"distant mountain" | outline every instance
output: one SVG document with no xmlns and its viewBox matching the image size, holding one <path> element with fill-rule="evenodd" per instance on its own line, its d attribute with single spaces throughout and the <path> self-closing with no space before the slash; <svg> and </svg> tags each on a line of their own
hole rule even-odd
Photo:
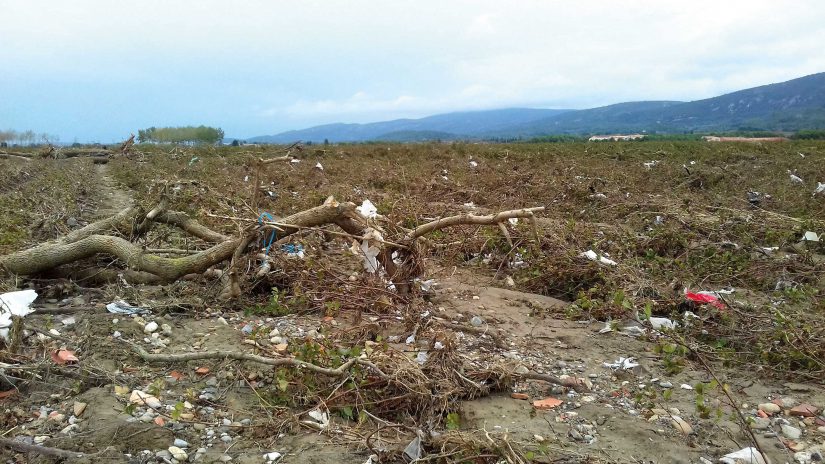
<svg viewBox="0 0 825 464">
<path fill-rule="evenodd" d="M 348 142 L 378 140 L 395 140 L 392 134 L 405 133 L 411 137 L 414 132 L 421 133 L 432 132 L 440 134 L 442 139 L 471 138 L 483 138 L 488 133 L 498 131 L 506 127 L 524 124 L 561 114 L 569 110 L 512 108 L 486 111 L 458 112 L 436 115 L 418 119 L 405 119 L 363 124 L 329 124 L 301 130 L 289 131 L 274 135 L 248 138 L 247 141 L 261 143 L 291 143 L 299 140 L 306 141 L 321 142 L 326 139 L 332 142 Z"/>
<path fill-rule="evenodd" d="M 784 82 L 747 89 L 712 98 L 690 102 L 668 101 L 647 101 L 622 103 L 596 108 L 579 110 L 527 109 L 522 108 L 441 114 L 419 119 L 405 119 L 365 124 L 333 124 L 249 139 L 249 141 L 275 143 L 290 143 L 298 140 L 320 142 L 326 139 L 332 142 L 349 142 L 379 140 L 396 141 L 514 138 L 524 138 L 560 134 L 586 134 L 620 132 L 677 133 L 689 131 L 708 132 L 714 131 L 747 130 L 789 131 L 825 128 L 825 73 L 819 73 Z"/>
</svg>

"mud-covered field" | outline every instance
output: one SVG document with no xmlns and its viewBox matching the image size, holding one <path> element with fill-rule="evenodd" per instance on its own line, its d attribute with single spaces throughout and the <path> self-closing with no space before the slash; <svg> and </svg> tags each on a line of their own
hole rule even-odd
<svg viewBox="0 0 825 464">
<path fill-rule="evenodd" d="M 285 147 L 187 148 L 140 145 L 103 163 L 87 158 L 0 157 L 0 260 L 32 247 L 48 246 L 85 227 L 134 207 L 142 207 L 140 219 L 155 208 L 183 213 L 221 237 L 253 237 L 234 258 L 171 281 L 139 283 L 141 261 L 99 253 L 31 275 L 14 275 L 0 268 L 0 293 L 31 289 L 37 291 L 36 310 L 16 321 L 0 355 L 0 454 L 6 462 L 241 462 L 326 463 L 429 462 L 514 463 L 543 462 L 700 463 L 750 447 L 775 462 L 822 462 L 825 451 L 825 238 L 825 193 L 824 144 L 813 141 L 764 144 L 631 142 L 623 143 L 487 145 L 459 144 L 307 146 L 289 151 L 290 159 L 264 164 L 256 160 L 285 156 Z M 307 227 L 282 239 L 257 225 L 263 211 L 277 221 L 323 204 L 331 196 L 342 204 L 372 202 L 380 215 L 369 222 L 387 242 L 402 245 L 407 282 L 368 272 L 360 239 L 335 224 Z M 117 227 L 101 232 L 128 240 L 147 255 L 185 259 L 214 245 L 184 228 L 160 222 L 134 236 Z M 542 206 L 543 211 L 496 225 L 455 225 L 406 241 L 416 227 L 445 216 L 478 215 Z M 111 313 L 105 306 L 121 300 L 141 309 L 140 314 Z"/>
</svg>

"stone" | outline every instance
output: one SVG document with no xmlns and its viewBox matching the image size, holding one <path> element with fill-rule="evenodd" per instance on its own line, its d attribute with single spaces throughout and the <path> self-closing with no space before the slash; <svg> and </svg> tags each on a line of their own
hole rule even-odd
<svg viewBox="0 0 825 464">
<path fill-rule="evenodd" d="M 781 427 L 782 432 L 785 437 L 795 440 L 801 438 L 801 430 L 795 427 L 786 424 L 782 424 Z"/>
<path fill-rule="evenodd" d="M 773 403 L 762 403 L 758 405 L 758 409 L 763 411 L 769 414 L 775 414 L 780 412 L 782 407 L 778 405 Z"/>
<path fill-rule="evenodd" d="M 481 317 L 477 316 L 473 316 L 473 317 L 470 322 L 471 322 L 471 325 L 478 327 L 482 326 L 484 324 L 484 320 Z"/>
<path fill-rule="evenodd" d="M 156 331 L 158 329 L 158 325 L 155 321 L 151 321 L 144 326 L 144 332 L 148 333 L 152 333 Z"/>
<path fill-rule="evenodd" d="M 173 443 L 174 446 L 180 448 L 187 448 L 189 447 L 189 443 L 184 440 L 176 438 Z"/>
<path fill-rule="evenodd" d="M 67 226 L 71 228 L 77 227 L 79 224 L 76 218 L 74 217 L 69 217 L 66 222 Z"/>
<path fill-rule="evenodd" d="M 792 456 L 794 457 L 794 461 L 800 464 L 808 464 L 812 462 L 812 458 L 811 453 L 807 452 L 805 452 L 799 451 L 801 452 L 797 452 Z"/>
<path fill-rule="evenodd" d="M 185 461 L 189 458 L 188 457 L 187 453 L 180 448 L 176 446 L 170 446 L 168 449 L 169 453 L 171 454 L 173 458 L 179 461 Z"/>
<path fill-rule="evenodd" d="M 162 324 L 161 327 L 162 332 L 167 335 L 171 335 L 172 331 L 172 329 L 170 325 L 168 324 Z"/>
<path fill-rule="evenodd" d="M 141 406 L 147 406 L 151 408 L 156 409 L 161 408 L 162 404 L 159 399 L 140 390 L 133 390 L 129 398 L 129 402 Z"/>
<path fill-rule="evenodd" d="M 525 393 L 514 393 L 516 392 L 510 394 L 511 398 L 519 400 L 525 400 L 529 399 L 529 395 Z"/>
<path fill-rule="evenodd" d="M 767 418 L 756 417 L 758 418 L 754 418 L 750 424 L 751 429 L 758 430 L 768 430 L 771 426 L 771 420 Z"/>
<path fill-rule="evenodd" d="M 226 454 L 224 454 L 218 459 L 222 462 L 228 462 L 232 460 L 232 457 Z"/>
<path fill-rule="evenodd" d="M 802 403 L 794 407 L 790 411 L 790 415 L 794 416 L 805 417 L 815 417 L 820 409 L 812 405 L 806 403 Z"/>
<path fill-rule="evenodd" d="M 676 430 L 686 435 L 692 434 L 693 430 L 691 425 L 678 416 L 673 416 L 671 423 Z"/>
<path fill-rule="evenodd" d="M 85 410 L 87 406 L 87 403 L 81 402 L 74 402 L 73 406 L 73 410 L 74 416 L 79 417 L 82 415 Z"/>
<path fill-rule="evenodd" d="M 671 382 L 667 381 L 663 381 L 659 383 L 660 388 L 669 389 L 673 387 L 673 385 Z"/>
</svg>

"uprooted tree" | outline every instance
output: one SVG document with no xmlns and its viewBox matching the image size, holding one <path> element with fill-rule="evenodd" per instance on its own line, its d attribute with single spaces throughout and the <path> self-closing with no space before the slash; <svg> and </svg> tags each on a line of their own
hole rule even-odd
<svg viewBox="0 0 825 464">
<path fill-rule="evenodd" d="M 363 215 L 352 202 L 339 202 L 330 197 L 321 205 L 278 219 L 263 221 L 258 218 L 225 218 L 249 224 L 237 236 L 228 236 L 210 229 L 184 213 L 167 209 L 169 202 L 164 193 L 158 205 L 149 211 L 139 206 L 130 207 L 112 216 L 90 224 L 59 239 L 0 257 L 0 273 L 28 276 L 50 273 L 72 278 L 91 278 L 111 281 L 121 278 L 131 283 L 156 284 L 169 283 L 188 276 L 210 273 L 220 275 L 224 282 L 223 298 L 230 299 L 240 296 L 243 279 L 241 261 L 257 263 L 255 274 L 260 275 L 271 270 L 271 258 L 260 252 L 261 238 L 276 230 L 279 243 L 299 231 L 318 229 L 330 232 L 329 226 L 336 226 L 343 231 L 334 232 L 353 240 L 353 251 L 362 254 L 368 271 L 381 274 L 402 293 L 407 293 L 413 280 L 424 274 L 419 259 L 425 234 L 444 228 L 464 224 L 498 226 L 510 241 L 504 222 L 513 218 L 524 218 L 536 225 L 534 214 L 543 211 L 544 207 L 510 210 L 484 216 L 465 214 L 441 218 L 410 229 L 391 224 L 382 216 L 375 214 Z M 148 249 L 137 242 L 157 223 L 172 225 L 211 246 L 196 252 L 168 249 Z M 98 255 L 116 258 L 117 267 L 68 266 Z M 257 161 L 257 172 L 266 164 L 289 159 L 289 156 Z M 257 204 L 258 187 L 253 192 L 252 205 Z M 168 257 L 177 253 L 184 256 Z"/>
</svg>

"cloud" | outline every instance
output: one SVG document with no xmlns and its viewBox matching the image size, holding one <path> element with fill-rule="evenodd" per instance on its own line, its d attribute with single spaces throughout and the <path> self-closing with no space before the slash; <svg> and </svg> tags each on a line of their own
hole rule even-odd
<svg viewBox="0 0 825 464">
<path fill-rule="evenodd" d="M 60 131 L 62 139 L 107 134 L 114 138 L 138 124 L 183 120 L 188 123 L 206 119 L 239 136 L 275 132 L 323 122 L 377 120 L 459 110 L 520 106 L 579 108 L 638 99 L 700 99 L 743 88 L 785 80 L 825 70 L 825 4 L 817 0 L 788 0 L 779 7 L 772 1 L 717 0 L 673 1 L 649 0 L 605 1 L 513 0 L 400 1 L 396 2 L 307 0 L 299 2 L 251 0 L 229 3 L 216 0 L 147 0 L 127 7 L 105 0 L 27 0 L 0 0 L 5 25 L 0 30 L 0 63 L 0 128 L 49 123 L 39 131 Z"/>
</svg>

